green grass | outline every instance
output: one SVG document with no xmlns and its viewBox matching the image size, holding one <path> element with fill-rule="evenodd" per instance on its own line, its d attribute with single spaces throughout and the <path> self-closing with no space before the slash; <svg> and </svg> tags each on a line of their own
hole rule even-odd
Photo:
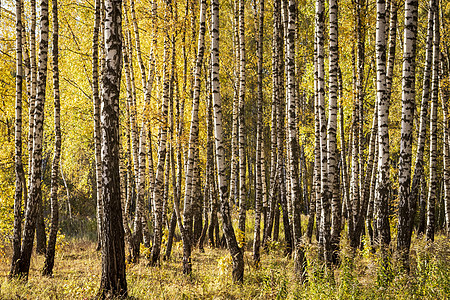
<svg viewBox="0 0 450 300">
<path fill-rule="evenodd" d="M 182 274 L 181 261 L 181 243 L 175 245 L 172 260 L 162 261 L 159 267 L 149 267 L 145 258 L 135 265 L 127 265 L 127 278 L 129 295 L 137 299 L 373 299 L 450 299 L 450 239 L 439 236 L 434 244 L 428 244 L 422 239 L 414 240 L 411 256 L 411 274 L 403 272 L 394 258 L 390 259 L 390 267 L 384 270 L 379 267 L 377 255 L 365 250 L 354 253 L 344 245 L 341 252 L 341 264 L 329 273 L 317 259 L 316 248 L 313 244 L 307 248 L 307 282 L 302 285 L 294 280 L 292 260 L 282 255 L 282 248 L 280 244 L 272 243 L 271 252 L 262 255 L 261 267 L 255 268 L 249 251 L 245 252 L 245 277 L 243 285 L 234 285 L 231 280 L 231 260 L 226 250 L 206 247 L 204 253 L 194 250 L 192 259 L 193 267 L 192 275 L 186 276 Z M 41 277 L 40 272 L 43 265 L 43 257 L 33 255 L 29 281 L 25 283 L 15 280 L 8 280 L 9 256 L 4 256 L 0 263 L 0 299 L 89 299 L 95 296 L 100 283 L 100 253 L 95 250 L 96 244 L 86 240 L 75 240 L 68 242 L 62 241 L 58 249 L 53 278 Z"/>
</svg>

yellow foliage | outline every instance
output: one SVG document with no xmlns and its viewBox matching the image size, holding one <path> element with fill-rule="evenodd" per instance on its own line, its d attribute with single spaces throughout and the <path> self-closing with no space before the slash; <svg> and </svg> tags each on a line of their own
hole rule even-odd
<svg viewBox="0 0 450 300">
<path fill-rule="evenodd" d="M 57 253 L 61 253 L 64 251 L 64 247 L 68 246 L 69 244 L 69 243 L 64 234 L 61 233 L 61 230 L 59 230 L 57 234 L 56 240 L 55 251 Z"/>
<path fill-rule="evenodd" d="M 227 254 L 227 255 L 220 257 L 217 264 L 219 270 L 219 274 L 221 277 L 226 275 L 230 272 L 232 263 L 232 258 L 230 254 Z"/>
<path fill-rule="evenodd" d="M 150 258 L 151 254 L 151 249 L 146 247 L 144 246 L 146 245 L 140 244 L 140 251 L 141 255 L 148 259 Z"/>
<path fill-rule="evenodd" d="M 235 229 L 236 233 L 236 237 L 239 245 L 239 247 L 243 247 L 245 243 L 245 233 L 238 228 Z"/>
</svg>

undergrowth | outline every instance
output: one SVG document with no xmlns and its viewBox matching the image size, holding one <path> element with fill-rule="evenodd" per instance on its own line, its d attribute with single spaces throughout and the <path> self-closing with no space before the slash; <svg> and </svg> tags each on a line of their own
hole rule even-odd
<svg viewBox="0 0 450 300">
<path fill-rule="evenodd" d="M 181 262 L 182 256 L 181 247 L 174 246 L 174 252 L 170 260 L 161 262 L 159 267 L 149 267 L 145 258 L 138 264 L 127 264 L 127 278 L 129 294 L 134 299 L 450 299 L 450 239 L 439 236 L 434 243 L 428 243 L 422 239 L 415 239 L 411 250 L 410 273 L 405 272 L 393 256 L 389 256 L 388 265 L 382 264 L 378 254 L 365 247 L 361 250 L 352 251 L 344 242 L 339 257 L 340 264 L 330 270 L 317 258 L 317 247 L 313 244 L 306 247 L 306 280 L 302 285 L 294 279 L 292 260 L 283 255 L 283 243 L 271 243 L 268 252 L 263 254 L 259 266 L 253 264 L 250 248 L 245 254 L 245 277 L 243 285 L 234 285 L 231 280 L 231 259 L 227 250 L 205 247 L 205 253 L 194 250 L 192 259 L 193 271 L 190 276 L 183 276 Z M 89 299 L 95 297 L 100 281 L 100 253 L 95 250 L 96 243 L 86 240 L 62 241 L 57 253 L 53 279 L 40 276 L 44 257 L 33 255 L 29 279 L 27 283 L 7 279 L 10 261 L 0 260 L 0 299 Z"/>
</svg>

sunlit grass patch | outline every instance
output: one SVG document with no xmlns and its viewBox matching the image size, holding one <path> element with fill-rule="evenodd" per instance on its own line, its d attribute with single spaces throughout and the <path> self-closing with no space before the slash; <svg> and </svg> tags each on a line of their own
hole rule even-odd
<svg viewBox="0 0 450 300">
<path fill-rule="evenodd" d="M 377 278 L 380 274 L 376 255 L 366 249 L 354 251 L 349 248 L 345 239 L 341 243 L 340 264 L 329 271 L 317 257 L 317 248 L 314 243 L 306 247 L 306 266 L 307 278 L 304 284 L 297 282 L 293 273 L 293 263 L 291 258 L 284 256 L 282 243 L 274 243 L 267 253 L 263 251 L 259 267 L 254 266 L 251 251 L 246 251 L 244 256 L 245 271 L 243 284 L 233 284 L 231 278 L 231 259 L 227 250 L 206 247 L 203 253 L 194 248 L 192 255 L 192 274 L 187 276 L 182 273 L 182 247 L 174 247 L 174 252 L 170 260 L 162 260 L 159 267 L 149 267 L 147 259 L 142 258 L 138 264 L 127 264 L 127 279 L 129 295 L 135 299 L 322 299 L 449 299 L 450 291 L 450 247 L 448 238 L 439 237 L 431 244 L 422 239 L 414 239 L 411 255 L 411 272 L 407 274 L 399 268 L 395 258 L 390 258 L 389 278 L 382 284 L 377 284 Z M 61 246 L 57 254 L 53 278 L 48 278 L 40 275 L 45 257 L 33 255 L 29 281 L 8 280 L 9 261 L 0 262 L 0 299 L 90 299 L 96 296 L 100 283 L 101 267 L 101 254 L 96 249 L 96 244 L 85 240 L 72 240 Z"/>
</svg>

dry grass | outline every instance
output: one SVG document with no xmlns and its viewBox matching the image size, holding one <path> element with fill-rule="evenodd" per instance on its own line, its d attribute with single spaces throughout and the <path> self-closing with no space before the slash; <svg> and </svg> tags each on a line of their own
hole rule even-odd
<svg viewBox="0 0 450 300">
<path fill-rule="evenodd" d="M 195 249 L 192 257 L 193 269 L 192 275 L 186 276 L 182 274 L 180 244 L 176 244 L 172 259 L 168 261 L 161 261 L 160 267 L 148 267 L 145 258 L 139 264 L 127 266 L 127 278 L 129 295 L 135 299 L 308 299 L 448 299 L 450 291 L 450 244 L 448 238 L 439 237 L 433 245 L 428 245 L 422 240 L 415 240 L 412 253 L 412 270 L 409 276 L 399 269 L 394 260 L 388 272 L 381 272 L 377 262 L 377 257 L 366 250 L 353 254 L 345 247 L 342 252 L 340 266 L 334 270 L 332 277 L 325 274 L 323 266 L 315 259 L 316 253 L 314 247 L 307 248 L 308 266 L 308 282 L 302 286 L 295 281 L 292 271 L 293 267 L 291 259 L 283 257 L 280 245 L 274 244 L 270 254 L 263 254 L 261 268 L 254 268 L 250 252 L 245 252 L 245 279 L 243 285 L 236 285 L 231 282 L 230 261 L 227 250 L 205 247 L 204 254 Z M 100 253 L 95 250 L 96 245 L 92 242 L 76 240 L 66 244 L 58 249 L 53 279 L 40 276 L 40 271 L 43 265 L 43 257 L 33 255 L 29 279 L 27 283 L 7 279 L 10 262 L 4 259 L 0 262 L 0 299 L 89 299 L 95 297 L 100 281 Z"/>
</svg>

